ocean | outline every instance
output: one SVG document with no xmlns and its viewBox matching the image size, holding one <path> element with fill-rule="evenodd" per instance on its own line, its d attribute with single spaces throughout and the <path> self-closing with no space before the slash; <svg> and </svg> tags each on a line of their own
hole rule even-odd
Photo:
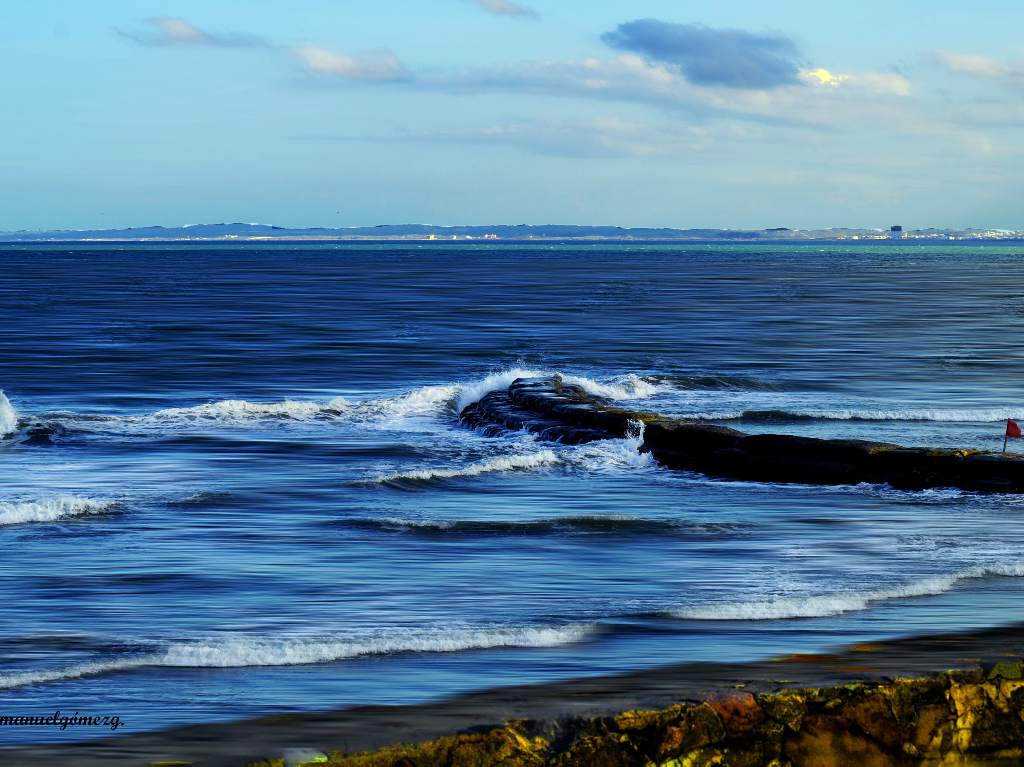
<svg viewBox="0 0 1024 767">
<path fill-rule="evenodd" d="M 821 487 L 725 481 L 658 468 L 631 437 L 566 447 L 523 433 L 487 437 L 458 423 L 458 409 L 518 377 L 558 372 L 589 391 L 627 406 L 727 424 L 746 431 L 861 437 L 908 444 L 1001 450 L 1005 418 L 1024 416 L 1024 244 L 377 243 L 242 243 L 0 244 L 0 595 L 0 714 L 45 715 L 57 711 L 120 716 L 122 733 L 284 712 L 425 701 L 468 690 L 613 673 L 687 661 L 746 661 L 901 636 L 999 625 L 1024 619 L 1024 498 L 946 490 L 909 492 L 876 485 Z M 0 743 L 85 739 L 111 734 L 108 729 L 3 727 Z"/>
</svg>

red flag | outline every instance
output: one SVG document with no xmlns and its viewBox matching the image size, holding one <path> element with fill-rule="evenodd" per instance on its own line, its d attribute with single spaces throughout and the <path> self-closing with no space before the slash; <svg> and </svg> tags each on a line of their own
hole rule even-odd
<svg viewBox="0 0 1024 767">
<path fill-rule="evenodd" d="M 1014 419 L 1008 419 L 1006 429 L 1006 437 L 1013 438 L 1022 438 L 1022 431 L 1020 425 Z"/>
</svg>

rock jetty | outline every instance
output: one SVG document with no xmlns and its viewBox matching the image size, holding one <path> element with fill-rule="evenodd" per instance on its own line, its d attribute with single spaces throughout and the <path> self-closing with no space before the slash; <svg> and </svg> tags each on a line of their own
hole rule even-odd
<svg viewBox="0 0 1024 767">
<path fill-rule="evenodd" d="M 957 488 L 971 491 L 1014 493 L 1024 492 L 1024 456 L 942 448 L 915 448 L 880 442 L 849 439 L 824 439 L 781 434 L 750 434 L 712 423 L 665 417 L 654 413 L 623 409 L 555 376 L 548 378 L 517 379 L 507 389 L 492 392 L 462 410 L 461 422 L 490 434 L 526 429 L 542 438 L 571 445 L 643 432 L 642 451 L 649 452 L 658 463 L 670 469 L 692 471 L 715 477 L 751 481 L 836 485 L 883 482 L 900 489 Z"/>
</svg>

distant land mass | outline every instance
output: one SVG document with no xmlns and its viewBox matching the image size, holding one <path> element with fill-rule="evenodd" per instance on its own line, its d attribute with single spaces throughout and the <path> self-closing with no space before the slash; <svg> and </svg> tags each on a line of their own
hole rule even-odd
<svg viewBox="0 0 1024 767">
<path fill-rule="evenodd" d="M 174 227 L 152 226 L 117 229 L 22 231 L 0 232 L 0 242 L 43 242 L 248 241 L 286 240 L 321 241 L 374 240 L 585 240 L 622 241 L 781 241 L 911 240 L 1008 240 L 1024 238 L 1024 230 L 988 229 L 947 229 L 931 228 L 919 230 L 838 228 L 807 230 L 779 227 L 757 230 L 723 229 L 629 228 L 613 226 L 541 225 L 440 226 L 421 224 L 401 224 L 339 228 L 293 228 L 251 223 L 218 223 Z"/>
</svg>

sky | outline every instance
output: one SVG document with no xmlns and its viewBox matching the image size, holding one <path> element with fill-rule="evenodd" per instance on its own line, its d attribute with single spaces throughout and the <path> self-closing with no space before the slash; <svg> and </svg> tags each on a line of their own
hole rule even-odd
<svg viewBox="0 0 1024 767">
<path fill-rule="evenodd" d="M 1024 186 L 1024 5 L 1017 0 L 860 0 L 856 3 L 741 0 L 276 0 L 35 0 L 6 6 L 0 46 L 0 230 L 106 227 L 243 221 L 293 226 L 351 226 L 387 223 L 482 224 L 546 223 L 728 228 L 933 226 L 1024 228 L 1020 202 Z"/>
</svg>

